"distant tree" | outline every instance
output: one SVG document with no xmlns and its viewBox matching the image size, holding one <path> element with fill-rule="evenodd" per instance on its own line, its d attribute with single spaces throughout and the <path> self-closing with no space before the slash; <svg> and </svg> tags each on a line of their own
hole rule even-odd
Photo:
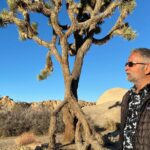
<svg viewBox="0 0 150 150">
<path fill-rule="evenodd" d="M 62 108 L 68 110 L 65 112 L 73 111 L 74 116 L 68 113 L 68 118 L 70 119 L 71 123 L 75 123 L 75 129 L 73 126 L 71 132 L 75 136 L 76 149 L 80 150 L 83 149 L 88 149 L 101 150 L 100 146 L 103 142 L 100 135 L 97 134 L 94 129 L 86 118 L 82 110 L 78 104 L 78 96 L 77 91 L 83 63 L 85 54 L 90 48 L 92 44 L 102 45 L 106 43 L 115 36 L 118 35 L 123 37 L 128 40 L 134 39 L 136 35 L 134 31 L 130 28 L 128 23 L 124 21 L 127 16 L 132 12 L 136 4 L 135 0 L 63 0 L 65 1 L 59 0 L 7 0 L 8 5 L 8 9 L 3 10 L 0 15 L 0 26 L 4 27 L 9 24 L 14 24 L 17 26 L 19 34 L 21 40 L 31 39 L 40 45 L 44 46 L 48 50 L 47 55 L 45 68 L 44 68 L 39 76 L 40 81 L 47 78 L 49 74 L 53 71 L 53 63 L 51 57 L 54 56 L 61 66 L 63 74 L 65 86 L 65 93 L 64 100 L 53 112 L 51 117 L 49 133 L 50 135 L 49 149 L 55 149 L 56 115 Z M 50 28 L 52 28 L 52 38 L 50 42 L 47 41 L 39 37 L 38 32 L 38 27 L 37 23 L 31 20 L 31 13 L 40 13 L 44 17 L 48 18 L 48 23 Z M 100 39 L 95 38 L 95 35 L 101 33 L 101 26 L 107 18 L 112 16 L 117 8 L 120 12 L 120 15 L 110 30 L 107 35 Z M 64 6 L 70 21 L 65 24 L 61 24 L 58 18 L 59 12 L 60 14 Z M 75 57 L 73 69 L 70 68 L 69 63 L 69 56 Z M 57 46 L 59 43 L 61 47 L 61 50 L 58 50 Z M 80 131 L 81 125 L 83 128 L 83 132 Z M 75 116 L 77 121 L 72 121 Z M 84 136 L 84 143 L 82 141 L 82 137 Z M 73 141 L 74 137 L 70 137 Z M 66 122 L 63 123 L 67 126 Z M 80 134 L 83 133 L 84 131 L 84 135 Z"/>
</svg>

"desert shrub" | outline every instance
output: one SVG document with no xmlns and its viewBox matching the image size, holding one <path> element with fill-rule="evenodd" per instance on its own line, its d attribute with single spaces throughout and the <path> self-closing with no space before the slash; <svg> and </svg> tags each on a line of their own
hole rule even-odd
<svg viewBox="0 0 150 150">
<path fill-rule="evenodd" d="M 18 135 L 25 131 L 29 130 L 29 126 L 26 122 L 24 115 L 26 111 L 26 110 L 19 111 L 17 110 L 12 110 L 14 111 L 9 111 L 1 112 L 0 115 L 0 136 L 9 136 Z"/>
<path fill-rule="evenodd" d="M 31 104 L 32 103 L 22 102 L 18 102 L 14 105 L 13 109 L 15 110 L 20 109 L 25 109 L 30 108 Z"/>
<path fill-rule="evenodd" d="M 48 109 L 44 108 L 39 108 L 41 109 L 36 110 L 29 108 L 28 108 L 17 107 L 10 111 L 1 111 L 0 114 L 0 136 L 14 136 L 22 134 L 24 132 L 32 131 L 36 134 L 42 134 L 47 133 L 49 126 L 50 117 L 50 113 Z"/>
<path fill-rule="evenodd" d="M 46 107 L 42 107 L 42 106 L 35 109 L 31 108 L 29 105 L 20 103 L 20 104 L 15 105 L 11 111 L 10 110 L 6 110 L 0 111 L 0 137 L 13 136 L 21 135 L 22 133 L 31 131 L 34 133 L 39 135 L 48 133 L 49 126 L 50 120 L 50 110 Z M 57 115 L 57 123 L 56 132 L 58 133 L 62 133 L 64 130 L 64 124 L 62 118 L 62 112 L 59 112 Z"/>
<path fill-rule="evenodd" d="M 17 138 L 16 141 L 17 145 L 20 146 L 21 146 L 33 143 L 36 141 L 36 137 L 34 133 L 30 132 L 26 132 L 24 133 Z"/>
<path fill-rule="evenodd" d="M 48 132 L 50 120 L 50 111 L 46 108 L 40 108 L 36 110 L 29 109 L 28 112 L 25 117 L 29 119 L 28 120 L 30 125 L 30 130 L 36 134 L 46 134 Z"/>
</svg>

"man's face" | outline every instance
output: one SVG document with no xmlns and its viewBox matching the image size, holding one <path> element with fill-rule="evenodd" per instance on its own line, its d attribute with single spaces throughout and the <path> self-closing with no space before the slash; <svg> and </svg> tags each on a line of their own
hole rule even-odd
<svg viewBox="0 0 150 150">
<path fill-rule="evenodd" d="M 138 81 L 139 81 L 145 77 L 144 68 L 144 64 L 135 64 L 132 66 L 127 65 L 126 64 L 125 69 L 127 75 L 127 79 L 132 82 L 135 83 Z M 139 53 L 135 52 L 131 53 L 131 54 L 128 59 L 128 62 L 139 63 L 143 63 L 143 60 Z"/>
</svg>

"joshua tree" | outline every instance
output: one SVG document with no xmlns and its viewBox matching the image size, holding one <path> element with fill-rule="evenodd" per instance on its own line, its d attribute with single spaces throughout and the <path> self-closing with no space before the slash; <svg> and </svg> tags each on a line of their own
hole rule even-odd
<svg viewBox="0 0 150 150">
<path fill-rule="evenodd" d="M 72 112 L 72 114 L 75 116 L 69 115 L 70 118 L 76 117 L 75 128 L 72 126 L 72 130 L 75 141 L 76 145 L 76 149 L 89 149 L 89 148 L 97 150 L 101 149 L 100 146 L 103 142 L 100 135 L 97 134 L 94 129 L 86 118 L 82 110 L 78 104 L 78 96 L 77 92 L 82 66 L 86 52 L 89 50 L 91 45 L 94 44 L 101 45 L 106 43 L 115 36 L 118 35 L 123 37 L 128 40 L 134 39 L 136 35 L 134 31 L 130 28 L 128 23 L 124 21 L 127 16 L 132 12 L 136 5 L 135 0 L 63 0 L 65 1 L 59 0 L 7 0 L 8 5 L 8 9 L 4 9 L 0 14 L 0 26 L 3 27 L 9 24 L 14 24 L 17 26 L 20 38 L 23 40 L 30 39 L 43 46 L 48 49 L 47 54 L 45 67 L 39 75 L 39 79 L 42 80 L 48 77 L 48 76 L 53 70 L 53 63 L 50 57 L 54 56 L 61 66 L 63 74 L 65 86 L 65 93 L 64 100 L 53 112 L 51 117 L 49 133 L 50 135 L 49 149 L 55 149 L 55 139 L 56 115 L 61 109 L 65 109 Z M 39 13 L 44 15 L 42 16 L 48 18 L 48 23 L 50 28 L 52 28 L 52 38 L 50 42 L 40 38 L 38 34 L 38 28 L 37 23 L 31 20 L 31 13 Z M 105 19 L 112 16 L 116 9 L 120 10 L 120 15 L 110 30 L 107 35 L 100 39 L 96 39 L 95 35 L 101 33 L 101 24 L 104 23 Z M 59 12 L 60 14 L 64 6 L 66 10 L 66 15 L 68 15 L 70 21 L 65 24 L 61 24 L 58 18 Z M 69 56 L 75 57 L 73 69 L 71 71 L 69 64 Z M 58 50 L 57 45 L 60 44 L 62 50 Z M 80 132 L 81 127 L 83 128 L 83 132 Z M 84 143 L 82 139 L 84 135 Z M 83 136 L 80 134 L 84 132 Z"/>
</svg>

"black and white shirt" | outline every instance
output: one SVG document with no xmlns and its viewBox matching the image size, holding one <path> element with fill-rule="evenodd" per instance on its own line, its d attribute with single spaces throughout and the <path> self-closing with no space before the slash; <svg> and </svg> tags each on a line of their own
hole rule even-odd
<svg viewBox="0 0 150 150">
<path fill-rule="evenodd" d="M 133 87 L 130 91 L 130 99 L 128 108 L 128 112 L 125 126 L 124 131 L 124 137 L 123 146 L 123 150 L 133 150 L 133 144 L 132 140 L 133 141 L 136 129 L 138 120 L 138 117 L 142 103 L 146 95 L 148 94 L 150 85 L 148 85 L 144 87 L 138 94 L 133 91 L 135 91 L 135 87 Z"/>
</svg>

